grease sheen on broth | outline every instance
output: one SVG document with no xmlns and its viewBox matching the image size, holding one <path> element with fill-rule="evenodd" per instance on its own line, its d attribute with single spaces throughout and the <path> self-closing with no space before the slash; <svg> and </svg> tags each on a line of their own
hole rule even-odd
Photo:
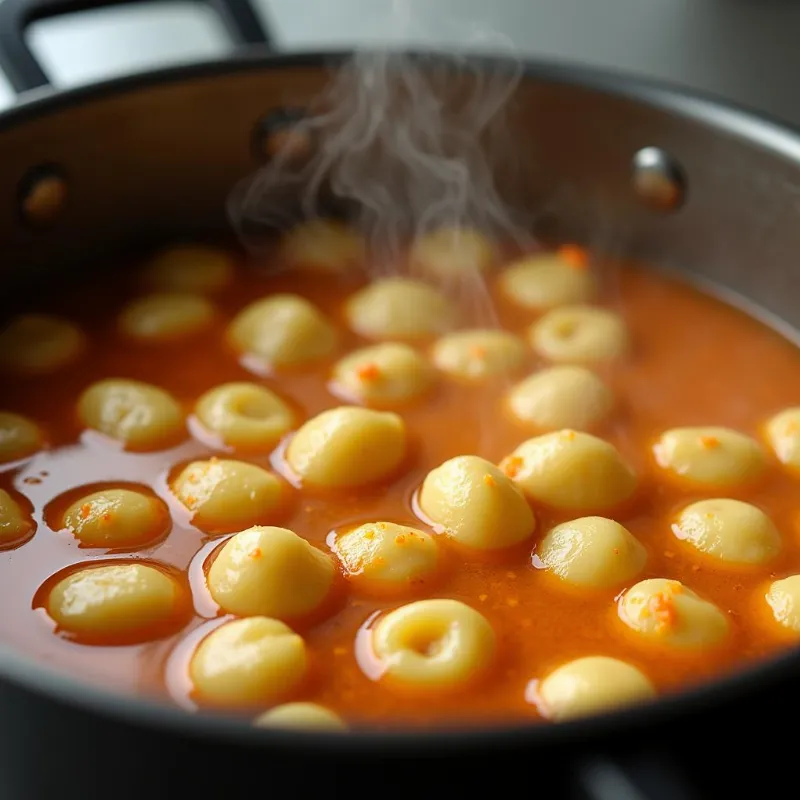
<svg viewBox="0 0 800 800">
<path fill-rule="evenodd" d="M 41 436 L 16 460 L 0 462 L 0 487 L 12 501 L 13 523 L 26 529 L 0 542 L 0 639 L 75 676 L 128 693 L 144 693 L 184 707 L 219 705 L 252 721 L 275 709 L 310 703 L 348 726 L 545 721 L 550 715 L 525 689 L 581 659 L 617 659 L 661 695 L 773 654 L 793 641 L 772 619 L 764 588 L 800 572 L 800 522 L 797 474 L 780 462 L 769 439 L 768 421 L 800 404 L 800 360 L 795 346 L 740 312 L 673 280 L 632 265 L 620 266 L 617 295 L 609 305 L 602 296 L 580 299 L 621 316 L 631 348 L 618 358 L 585 364 L 615 399 L 591 425 L 591 434 L 613 445 L 637 475 L 637 491 L 631 501 L 602 513 L 622 525 L 645 551 L 621 586 L 575 585 L 555 579 L 536 554 L 547 533 L 581 515 L 530 501 L 536 521 L 533 535 L 500 548 L 466 548 L 422 515 L 416 499 L 427 474 L 451 459 L 470 454 L 497 465 L 538 432 L 509 408 L 509 394 L 524 378 L 557 365 L 528 342 L 527 333 L 550 310 L 523 305 L 498 282 L 504 263 L 521 263 L 515 252 L 485 270 L 500 326 L 526 343 L 518 377 L 476 382 L 432 378 L 430 344 L 438 334 L 486 326 L 487 321 L 447 315 L 431 323 L 428 337 L 399 336 L 431 369 L 415 402 L 390 404 L 403 421 L 409 445 L 400 465 L 363 486 L 304 486 L 285 465 L 286 448 L 297 429 L 324 411 L 353 403 L 369 406 L 372 396 L 336 394 L 332 371 L 345 357 L 393 338 L 352 323 L 350 299 L 367 286 L 359 272 L 343 278 L 340 271 L 248 271 L 245 258 L 214 250 L 201 262 L 214 287 L 183 286 L 190 274 L 178 260 L 203 253 L 192 246 L 144 262 L 145 269 L 110 286 L 76 287 L 74 295 L 31 300 L 21 311 L 64 319 L 79 329 L 87 346 L 71 364 L 54 372 L 4 375 L 0 412 L 22 415 Z M 278 603 L 234 604 L 239 612 L 283 616 L 305 644 L 289 637 L 298 665 L 282 660 L 280 692 L 267 692 L 268 659 L 264 637 L 253 639 L 263 671 L 242 690 L 208 672 L 220 646 L 236 632 L 236 669 L 246 669 L 249 628 L 283 632 L 283 621 L 219 628 L 241 618 L 220 609 L 208 584 L 209 570 L 233 532 L 224 523 L 198 528 L 171 488 L 184 466 L 214 458 L 251 463 L 281 482 L 280 504 L 256 509 L 246 525 L 278 526 L 306 540 L 343 573 L 335 542 L 348 531 L 385 521 L 394 536 L 374 549 L 369 574 L 336 574 L 328 592 L 327 572 L 297 620 Z M 76 641 L 58 630 L 47 612 L 47 593 L 66 575 L 93 563 L 156 564 L 193 592 L 193 612 L 131 639 Z M 381 675 L 374 634 L 389 613 L 411 603 L 451 599 L 475 611 L 493 630 L 491 655 L 475 653 L 469 683 L 419 692 Z M 655 646 L 620 623 L 616 598 L 637 583 L 655 578 L 677 581 L 724 612 L 729 625 L 726 639 L 687 658 L 673 648 Z M 44 511 L 53 500 L 135 485 L 162 499 L 172 519 L 167 536 L 129 548 L 86 547 Z M 336 346 L 318 348 L 308 362 L 274 370 L 244 358 L 226 333 L 241 310 L 274 294 L 299 296 L 313 305 L 335 334 Z M 766 455 L 763 476 L 756 482 L 704 489 L 671 479 L 653 457 L 653 445 L 670 429 L 713 427 L 734 429 L 760 443 Z M 185 415 L 163 449 L 133 449 L 81 424 L 76 405 L 87 387 L 111 378 L 142 382 L 168 393 Z M 675 516 L 690 504 L 716 498 L 747 502 L 765 513 L 781 536 L 782 547 L 768 563 L 719 564 L 675 537 Z M 289 433 L 263 449 L 192 427 L 192 413 L 201 397 L 227 384 L 259 385 L 279 398 Z M 155 290 L 213 292 L 214 314 L 203 327 L 152 346 L 126 336 L 118 321 L 128 303 Z M 376 559 L 401 551 L 409 528 L 434 538 L 436 556 L 422 581 L 418 565 L 390 574 L 416 583 L 379 591 L 374 578 L 388 573 Z M 425 676 L 448 660 L 447 648 L 458 643 L 438 616 L 424 617 L 404 641 Z M 242 574 L 257 573 L 262 543 L 239 555 Z M 359 381 L 380 379 L 380 370 L 357 368 Z M 659 624 L 669 624 L 669 613 L 654 605 Z M 587 697 L 585 709 L 605 706 Z M 491 490 L 493 472 L 481 478 Z"/>
</svg>

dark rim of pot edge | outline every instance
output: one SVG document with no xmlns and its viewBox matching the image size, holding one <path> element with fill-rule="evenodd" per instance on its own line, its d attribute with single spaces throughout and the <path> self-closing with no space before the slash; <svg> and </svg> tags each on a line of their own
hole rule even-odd
<svg viewBox="0 0 800 800">
<path fill-rule="evenodd" d="M 712 710 L 746 692 L 756 681 L 761 688 L 800 671 L 800 650 L 791 651 L 773 659 L 649 703 L 596 716 L 555 724 L 540 722 L 489 727 L 418 729 L 406 728 L 387 731 L 357 730 L 344 734 L 258 729 L 239 719 L 212 715 L 206 712 L 192 713 L 136 695 L 127 695 L 89 685 L 73 677 L 39 665 L 0 643 L 0 678 L 40 695 L 137 725 L 156 726 L 193 738 L 223 738 L 236 745 L 267 746 L 274 750 L 312 749 L 332 756 L 374 753 L 388 757 L 422 753 L 429 755 L 466 754 L 466 749 L 497 750 L 511 744 L 548 747 L 569 742 L 575 743 L 609 733 L 623 734 L 686 714 Z M 523 76 L 547 82 L 581 86 L 612 96 L 622 97 L 671 114 L 697 121 L 800 163 L 800 133 L 784 123 L 710 95 L 661 82 L 595 68 L 525 60 Z M 157 86 L 252 71 L 335 66 L 351 55 L 345 51 L 270 56 L 254 50 L 217 60 L 139 73 L 55 93 L 50 89 L 37 90 L 0 116 L 0 131 L 78 105 Z M 476 64 L 497 67 L 509 62 L 501 57 L 477 55 L 468 57 Z M 436 57 L 436 52 L 413 51 L 410 57 Z M 435 743 L 435 754 L 428 748 Z"/>
</svg>

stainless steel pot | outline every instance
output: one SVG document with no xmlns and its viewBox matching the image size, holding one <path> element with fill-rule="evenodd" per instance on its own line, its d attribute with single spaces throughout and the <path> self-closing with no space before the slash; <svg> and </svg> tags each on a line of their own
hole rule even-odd
<svg viewBox="0 0 800 800">
<path fill-rule="evenodd" d="M 253 730 L 237 723 L 156 706 L 140 698 L 117 696 L 59 674 L 57 665 L 39 663 L 0 644 L 0 780 L 4 797 L 14 798 L 167 796 L 183 790 L 202 796 L 243 795 L 251 783 L 274 793 L 372 795 L 379 779 L 382 794 L 413 793 L 418 796 L 475 789 L 485 781 L 494 792 L 521 782 L 549 797 L 648 798 L 692 796 L 660 754 L 669 751 L 690 770 L 707 758 L 710 736 L 733 762 L 752 755 L 757 730 L 799 706 L 800 651 L 648 707 L 560 725 L 439 733 L 354 734 L 346 737 Z M 264 119 L 279 109 L 303 107 L 326 85 L 331 67 L 347 54 L 280 56 L 270 53 L 268 38 L 246 0 L 213 0 L 238 42 L 253 46 L 226 60 L 148 73 L 60 93 L 54 92 L 24 42 L 23 30 L 32 20 L 96 5 L 85 0 L 4 0 L 0 5 L 0 63 L 22 95 L 18 106 L 0 116 L 0 261 L 4 286 L 0 312 L 12 310 L 16 286 L 41 293 L 106 256 L 147 240 L 228 230 L 224 201 L 232 187 L 260 163 L 256 140 Z M 500 181 L 515 203 L 531 209 L 539 229 L 687 273 L 762 313 L 789 331 L 800 325 L 800 224 L 800 134 L 718 101 L 617 75 L 527 61 L 514 101 L 515 182 Z M 724 773 L 712 775 L 713 796 L 723 792 Z M 477 66 L 498 68 L 498 60 L 477 59 Z"/>
</svg>

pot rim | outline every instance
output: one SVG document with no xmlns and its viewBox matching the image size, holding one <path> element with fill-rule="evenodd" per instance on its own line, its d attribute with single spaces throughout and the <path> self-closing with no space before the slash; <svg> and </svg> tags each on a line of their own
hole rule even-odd
<svg viewBox="0 0 800 800">
<path fill-rule="evenodd" d="M 642 706 L 634 706 L 556 725 L 542 722 L 463 728 L 400 728 L 388 731 L 354 730 L 346 734 L 260 729 L 236 719 L 203 712 L 193 713 L 151 699 L 98 687 L 36 662 L 0 642 L 0 680 L 57 702 L 130 724 L 158 728 L 190 738 L 219 739 L 238 746 L 269 747 L 276 752 L 300 749 L 324 755 L 439 756 L 500 749 L 509 746 L 551 747 L 566 743 L 614 741 L 606 737 L 632 732 L 688 714 L 714 709 L 748 691 L 754 684 L 763 687 L 800 671 L 800 648 L 729 674 L 710 682 L 661 697 Z M 800 164 L 800 131 L 781 121 L 705 93 L 660 81 L 592 67 L 526 58 L 521 60 L 523 78 L 584 87 L 706 124 L 742 138 Z M 40 89 L 25 94 L 14 107 L 0 113 L 0 133 L 36 118 L 53 115 L 71 107 L 169 84 L 268 70 L 336 66 L 353 53 L 341 50 L 270 55 L 257 48 L 222 58 L 136 73 L 66 90 Z M 518 63 L 502 56 L 466 54 L 474 64 L 498 67 Z M 402 51 L 413 57 L 436 57 L 436 50 Z"/>
</svg>

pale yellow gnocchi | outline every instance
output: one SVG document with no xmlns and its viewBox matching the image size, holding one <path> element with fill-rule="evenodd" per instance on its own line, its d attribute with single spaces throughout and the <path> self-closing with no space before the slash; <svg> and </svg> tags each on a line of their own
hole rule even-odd
<svg viewBox="0 0 800 800">
<path fill-rule="evenodd" d="M 215 310 L 211 302 L 200 294 L 165 292 L 145 296 L 132 301 L 122 310 L 119 320 L 119 327 L 124 335 L 140 341 L 158 343 L 185 337 L 200 331 L 207 327 L 214 320 Z"/>
<path fill-rule="evenodd" d="M 14 413 L 0 411 L 0 465 L 22 459 L 34 454 L 42 447 L 43 441 L 42 432 L 36 423 L 24 416 Z"/>
<path fill-rule="evenodd" d="M 613 520 L 601 517 L 585 517 L 557 525 L 548 532 L 533 554 L 541 566 L 567 584 L 588 588 L 605 588 L 617 586 L 627 582 L 641 571 L 647 559 L 647 553 L 644 547 L 625 527 Z"/>
<path fill-rule="evenodd" d="M 382 340 L 392 339 L 405 340 L 415 340 L 429 338 L 443 333 L 454 327 L 458 319 L 458 310 L 445 295 L 426 283 L 408 278 L 392 277 L 378 280 L 356 293 L 346 302 L 344 312 L 350 328 L 356 333 L 366 338 Z"/>
<path fill-rule="evenodd" d="M 203 639 L 191 658 L 189 672 L 197 698 L 202 702 L 215 706 L 236 708 L 260 704 L 267 705 L 280 701 L 295 690 L 304 680 L 308 663 L 305 641 L 281 621 L 261 616 L 228 621 L 214 630 Z"/>
<path fill-rule="evenodd" d="M 421 530 L 390 522 L 375 522 L 361 525 L 336 537 L 332 548 L 342 565 L 345 576 L 351 584 L 368 593 L 394 595 L 414 592 L 434 579 L 440 565 L 440 555 L 437 543 L 431 535 Z"/>
<path fill-rule="evenodd" d="M 52 588 L 47 599 L 47 611 L 60 629 L 83 638 L 111 640 L 145 636 L 149 639 L 153 639 L 153 628 L 175 621 L 183 605 L 182 589 L 175 579 L 159 568 L 140 563 L 121 563 L 86 567 L 71 573 Z"/>
<path fill-rule="evenodd" d="M 253 525 L 268 523 L 274 520 L 282 508 L 285 498 L 285 487 L 276 476 L 259 466 L 234 459 L 215 458 L 192 462 L 183 468 L 172 484 L 173 493 L 192 515 L 191 523 L 205 533 L 214 534 L 227 533 L 242 530 Z"/>
<path fill-rule="evenodd" d="M 567 511 L 604 511 L 618 506 L 631 498 L 637 486 L 637 475 L 613 445 L 588 433 L 565 429 L 526 440 L 501 462 L 500 467 L 516 484 L 530 500 L 554 508 Z"/>
<path fill-rule="evenodd" d="M 498 257 L 493 242 L 478 230 L 462 227 L 442 227 L 418 237 L 413 244 L 409 254 L 409 259 L 412 269 L 422 275 L 446 281 L 458 280 L 465 275 L 487 272 Z"/>
<path fill-rule="evenodd" d="M 270 296 L 252 303 L 239 312 L 229 325 L 227 332 L 228 340 L 233 348 L 242 355 L 255 359 L 271 368 L 297 368 L 305 366 L 332 354 L 338 345 L 338 333 L 320 311 L 307 300 L 297 295 L 283 293 Z"/>
<path fill-rule="evenodd" d="M 712 489 L 732 489 L 751 484 L 760 477 L 766 467 L 766 457 L 760 445 L 752 438 L 729 428 L 719 427 L 686 427 L 672 429 L 663 433 L 653 447 L 656 464 L 674 480 L 691 487 Z"/>
<path fill-rule="evenodd" d="M 604 656 L 590 656 L 577 659 L 561 666 L 549 674 L 539 685 L 537 691 L 538 704 L 545 717 L 557 722 L 593 715 L 618 708 L 642 703 L 656 697 L 655 687 L 641 670 L 621 660 Z"/>
<path fill-rule="evenodd" d="M 759 508 L 751 504 L 732 499 L 719 498 L 698 501 L 683 509 L 672 527 L 674 535 L 679 539 L 688 543 L 699 551 L 722 561 L 734 564 L 765 564 L 771 561 L 779 554 L 782 544 L 781 535 L 772 520 Z"/>
<path fill-rule="evenodd" d="M 141 546 L 164 536 L 170 528 L 170 517 L 165 504 L 158 497 L 139 491 L 122 488 L 109 488 L 93 492 L 78 499 L 68 507 L 63 516 L 63 524 L 84 546 L 117 549 Z"/>
<path fill-rule="evenodd" d="M 83 424 L 119 442 L 124 448 L 135 451 L 147 451 L 161 449 L 176 443 L 186 436 L 184 413 L 179 403 L 167 392 L 159 387 L 137 381 L 122 379 L 108 379 L 97 382 L 84 391 L 78 400 L 78 415 Z"/>
<path fill-rule="evenodd" d="M 772 582 L 765 595 L 765 600 L 771 610 L 774 621 L 786 632 L 794 637 L 800 637 L 800 575 L 793 575 Z"/>
<path fill-rule="evenodd" d="M 234 274 L 234 262 L 232 256 L 224 250 L 206 245 L 184 244 L 166 248 L 153 255 L 141 271 L 144 284 L 155 290 L 165 292 L 178 292 L 211 293 L 224 288 L 230 284 Z"/>
<path fill-rule="evenodd" d="M 224 445 L 241 451 L 269 451 L 291 430 L 295 422 L 295 413 L 287 403 L 270 390 L 257 384 L 245 382 L 231 382 L 216 387 L 203 394 L 198 400 L 195 407 L 195 416 L 205 430 L 218 437 Z"/>
<path fill-rule="evenodd" d="M 62 318 L 50 315 L 37 313 L 21 314 L 11 319 L 0 332 L 0 369 L 16 375 L 38 376 L 50 373 L 72 364 L 84 351 L 86 344 L 85 336 L 76 325 Z"/>
<path fill-rule="evenodd" d="M 432 359 L 437 368 L 446 374 L 454 378 L 467 381 L 482 381 L 492 377 L 508 375 L 520 369 L 524 363 L 526 355 L 525 345 L 518 337 L 505 331 L 492 329 L 476 329 L 455 332 L 444 336 L 435 343 L 432 349 Z"/>
<path fill-rule="evenodd" d="M 434 370 L 423 356 L 407 344 L 386 342 L 357 350 L 340 360 L 333 368 L 331 388 L 334 394 L 349 402 L 356 402 L 379 408 L 386 408 L 402 406 L 426 394 L 433 386 L 435 375 Z"/>
<path fill-rule="evenodd" d="M 689 652 L 712 648 L 721 644 L 728 636 L 730 627 L 726 614 L 712 603 L 702 598 L 678 581 L 656 578 L 641 581 L 626 591 L 619 600 L 618 609 L 619 618 L 627 628 L 649 644 Z"/>
<path fill-rule="evenodd" d="M 20 544 L 31 537 L 36 530 L 36 526 L 30 516 L 12 496 L 4 490 L 0 489 L 0 548 L 12 546 Z"/>
<path fill-rule="evenodd" d="M 767 442 L 777 458 L 784 466 L 795 472 L 800 472 L 800 407 L 791 407 L 771 417 L 765 427 L 765 431 Z"/>
<path fill-rule="evenodd" d="M 496 550 L 516 545 L 529 538 L 535 531 L 536 519 L 524 496 L 514 483 L 493 464 L 477 456 L 463 455 L 449 460 L 428 473 L 418 493 L 417 504 L 422 515 L 444 535 L 466 548 L 477 550 Z"/>
<path fill-rule="evenodd" d="M 207 582 L 211 596 L 224 611 L 241 616 L 266 616 L 283 620 L 304 617 L 317 610 L 329 595 L 334 581 L 335 567 L 330 557 L 290 530 L 277 527 L 255 526 L 235 534 L 221 547 L 208 571 Z"/>
<path fill-rule="evenodd" d="M 482 614 L 464 603 L 448 598 L 416 601 L 389 612 L 378 621 L 372 632 L 372 647 L 381 667 L 381 678 L 395 688 L 417 692 L 441 692 L 460 689 L 478 679 L 487 670 L 494 658 L 496 649 L 496 639 L 492 626 Z"/>
<path fill-rule="evenodd" d="M 362 266 L 366 253 L 366 242 L 358 232 L 337 221 L 326 219 L 313 219 L 293 227 L 282 236 L 279 248 L 279 256 L 284 263 L 296 269 L 326 274 L 341 275 L 353 271 Z"/>
<path fill-rule="evenodd" d="M 536 311 L 546 311 L 560 306 L 582 304 L 591 301 L 596 291 L 595 281 L 590 271 L 584 266 L 580 266 L 570 263 L 555 253 L 545 253 L 526 257 L 510 266 L 502 272 L 499 281 L 499 288 L 504 295 L 518 306 Z"/>
<path fill-rule="evenodd" d="M 507 402 L 512 415 L 517 421 L 545 432 L 566 428 L 585 431 L 596 426 L 608 417 L 614 405 L 614 397 L 611 391 L 601 379 L 587 368 L 577 365 L 563 365 L 547 368 L 530 376 L 514 386 L 508 394 Z"/>
<path fill-rule="evenodd" d="M 617 314 L 605 309 L 581 305 L 565 305 L 548 312 L 532 325 L 528 333 L 531 346 L 542 357 L 552 362 L 583 364 L 606 362 L 618 359 L 626 355 L 630 346 L 627 327 L 623 319 Z"/>
<path fill-rule="evenodd" d="M 280 705 L 273 708 L 258 716 L 254 721 L 255 727 L 272 729 L 308 731 L 343 732 L 349 728 L 339 715 L 327 708 L 316 703 L 304 702 L 294 702 Z"/>
<path fill-rule="evenodd" d="M 383 480 L 398 469 L 406 455 L 407 446 L 405 425 L 401 417 L 394 413 L 351 406 L 344 406 L 324 411 L 304 424 L 291 439 L 285 455 L 289 469 L 307 485 L 328 488 L 357 487 Z"/>
</svg>

